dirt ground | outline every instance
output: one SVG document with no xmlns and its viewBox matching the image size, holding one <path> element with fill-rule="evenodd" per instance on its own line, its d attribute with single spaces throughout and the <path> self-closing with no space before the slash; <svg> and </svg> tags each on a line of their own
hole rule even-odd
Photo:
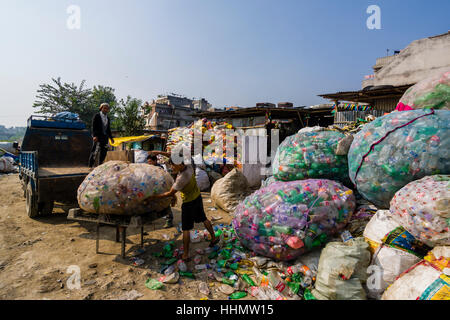
<svg viewBox="0 0 450 320">
<path fill-rule="evenodd" d="M 182 237 L 175 228 L 163 229 L 164 219 L 159 219 L 152 225 L 145 225 L 144 246 L 145 252 L 138 257 L 145 260 L 144 265 L 134 266 L 130 256 L 139 248 L 140 238 L 138 229 L 127 228 L 127 259 L 120 258 L 120 243 L 115 243 L 115 228 L 102 228 L 100 238 L 100 254 L 95 254 L 95 224 L 68 221 L 66 217 L 70 206 L 63 206 L 56 204 L 52 215 L 35 219 L 29 218 L 26 213 L 25 200 L 17 173 L 11 175 L 0 175 L 0 299 L 74 299 L 121 299 L 134 298 L 143 299 L 198 300 L 206 297 L 198 291 L 198 284 L 203 280 L 210 285 L 211 292 L 207 299 L 227 299 L 226 295 L 217 290 L 220 283 L 207 281 L 206 273 L 198 274 L 196 280 L 181 278 L 178 284 L 165 284 L 162 290 L 153 291 L 144 286 L 148 278 L 158 279 L 162 260 L 152 256 L 152 252 L 159 252 L 167 241 L 174 240 L 177 248 L 182 247 Z M 203 193 L 203 200 L 207 217 L 216 225 L 231 223 L 231 215 L 219 210 L 214 210 L 208 193 Z M 180 200 L 177 207 L 173 208 L 175 227 L 180 221 Z M 206 248 L 209 243 L 204 241 L 196 244 L 191 244 L 191 257 L 195 248 Z M 80 289 L 73 288 L 73 279 L 77 276 L 76 269 L 80 270 Z M 196 224 L 195 229 L 204 230 L 203 224 Z M 189 270 L 193 270 L 194 265 L 192 261 L 188 265 Z M 213 217 L 222 219 L 214 221 Z"/>
</svg>

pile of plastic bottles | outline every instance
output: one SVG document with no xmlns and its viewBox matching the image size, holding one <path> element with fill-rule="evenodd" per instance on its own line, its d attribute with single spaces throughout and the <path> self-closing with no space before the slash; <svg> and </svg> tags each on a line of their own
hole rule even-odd
<svg viewBox="0 0 450 320">
<path fill-rule="evenodd" d="M 173 184 L 173 178 L 161 168 L 145 164 L 139 164 L 129 163 L 122 161 L 109 161 L 97 167 L 89 174 L 78 188 L 77 197 L 78 203 L 81 209 L 91 213 L 126 215 L 134 215 L 161 211 L 170 206 L 171 199 L 169 198 L 149 202 L 146 206 L 142 200 L 148 196 L 168 192 Z"/>
<path fill-rule="evenodd" d="M 167 150 L 169 151 L 183 147 L 193 148 L 194 135 L 202 137 L 203 145 L 203 159 L 206 164 L 211 165 L 217 163 L 217 159 L 222 158 L 229 164 L 234 164 L 236 159 L 227 159 L 226 154 L 226 146 L 233 142 L 236 142 L 236 138 L 232 136 L 227 136 L 226 131 L 230 129 L 234 129 L 232 125 L 226 122 L 216 122 L 205 119 L 201 119 L 186 127 L 180 127 L 169 130 L 167 146 Z"/>
<path fill-rule="evenodd" d="M 348 154 L 349 170 L 350 177 L 360 193 L 368 200 L 381 208 L 389 208 L 390 201 L 397 191 L 410 182 L 432 174 L 450 174 L 450 111 L 444 110 L 410 110 L 412 111 L 394 112 L 379 118 L 364 126 L 362 130 L 356 134 Z"/>
<path fill-rule="evenodd" d="M 395 220 L 412 234 L 416 238 L 432 246 L 439 245 L 450 245 L 450 232 L 449 228 L 450 208 L 450 175 L 433 175 L 411 182 L 397 192 L 391 202 L 390 212 Z"/>
<path fill-rule="evenodd" d="M 353 191 L 334 181 L 310 179 L 301 181 L 283 182 L 276 182 L 257 191 L 248 197 L 236 208 L 233 226 L 242 244 L 256 253 L 279 260 L 289 261 L 309 250 L 321 246 L 327 242 L 330 235 L 341 229 L 346 225 L 356 206 Z"/>
<path fill-rule="evenodd" d="M 176 248 L 173 241 L 167 242 L 161 252 L 157 252 L 152 255 L 162 259 L 160 272 L 162 276 L 158 279 L 148 279 L 146 285 L 149 289 L 158 290 L 162 288 L 164 284 L 172 284 L 177 283 L 180 277 L 194 279 L 206 278 L 209 284 L 202 281 L 199 285 L 199 292 L 207 297 L 211 293 L 209 287 L 217 287 L 218 291 L 228 296 L 228 299 L 240 299 L 250 295 L 261 300 L 285 300 L 314 299 L 311 293 L 317 270 L 298 262 L 291 265 L 283 263 L 277 263 L 267 258 L 255 255 L 255 253 L 244 248 L 237 237 L 232 226 L 219 225 L 214 227 L 215 234 L 220 240 L 219 244 L 212 248 L 208 247 L 204 249 L 199 248 L 195 249 L 195 255 L 193 259 L 194 267 L 190 270 L 188 264 L 180 260 L 183 250 Z M 208 233 L 204 230 L 193 230 L 191 234 L 191 239 L 201 239 L 196 242 L 209 240 Z"/>
<path fill-rule="evenodd" d="M 401 111 L 413 109 L 424 109 L 429 108 L 450 110 L 450 69 L 448 70 L 437 74 L 423 80 L 408 89 L 400 100 L 397 109 Z"/>
<path fill-rule="evenodd" d="M 341 139 L 345 138 L 345 134 L 335 131 L 313 131 L 311 132 L 300 132 L 295 135 L 286 138 L 280 145 L 275 156 L 273 167 L 273 174 L 276 179 L 282 181 L 289 181 L 306 179 L 311 178 L 321 178 L 338 180 L 344 182 L 348 181 L 348 175 L 347 156 L 343 155 L 336 155 L 336 149 L 338 144 Z"/>
</svg>

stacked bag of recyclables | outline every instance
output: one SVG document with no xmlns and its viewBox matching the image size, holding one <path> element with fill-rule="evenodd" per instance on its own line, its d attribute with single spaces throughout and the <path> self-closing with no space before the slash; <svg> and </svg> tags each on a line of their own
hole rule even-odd
<svg viewBox="0 0 450 320">
<path fill-rule="evenodd" d="M 369 273 L 374 274 L 368 282 L 366 288 L 369 298 L 379 299 L 388 286 L 393 283 L 400 274 L 421 260 L 431 248 L 419 241 L 394 220 L 389 210 L 379 210 L 372 218 L 367 225 L 364 231 L 364 236 L 369 245 L 372 254 L 371 269 Z"/>
<path fill-rule="evenodd" d="M 390 210 L 379 210 L 367 225 L 364 233 L 364 237 L 371 247 L 373 272 L 379 272 L 374 275 L 373 280 L 367 284 L 367 292 L 370 297 L 380 299 L 387 288 L 394 283 L 400 281 L 401 285 L 393 285 L 394 291 L 403 290 L 413 292 L 422 291 L 424 283 L 419 272 L 427 273 L 433 278 L 436 274 L 432 266 L 428 264 L 418 267 L 418 271 L 413 272 L 406 277 L 410 282 L 407 289 L 404 288 L 406 283 L 401 280 L 395 280 L 405 271 L 415 269 L 417 263 L 422 265 L 421 261 L 434 246 L 441 245 L 448 246 L 450 242 L 449 224 L 450 212 L 450 175 L 433 175 L 411 182 L 397 192 L 391 202 Z M 450 299 L 449 293 L 446 299 Z"/>
<path fill-rule="evenodd" d="M 344 242 L 329 242 L 322 251 L 319 262 L 317 275 L 314 289 L 312 291 L 313 296 L 317 299 L 322 300 L 366 300 L 366 294 L 363 285 L 367 279 L 367 271 L 370 261 L 370 252 L 368 249 L 368 245 L 363 238 L 357 238 Z"/>
<path fill-rule="evenodd" d="M 309 179 L 300 181 L 282 182 L 276 182 L 255 192 L 239 204 L 234 213 L 233 226 L 240 241 L 243 245 L 258 254 L 278 260 L 289 261 L 314 248 L 318 248 L 328 241 L 330 236 L 345 227 L 355 208 L 355 197 L 351 190 L 334 181 L 328 180 Z"/>
<path fill-rule="evenodd" d="M 382 300 L 450 300 L 450 247 L 437 246 L 422 260 L 401 274 L 392 285 L 390 285 L 382 295 Z"/>
<path fill-rule="evenodd" d="M 443 173 L 450 173 L 450 111 L 442 110 L 410 110 L 412 111 L 394 112 L 379 118 L 364 126 L 362 130 L 356 134 L 348 154 L 348 162 L 350 178 L 362 196 L 380 208 L 389 208 L 390 201 L 396 192 L 410 182 L 428 175 Z"/>
<path fill-rule="evenodd" d="M 311 178 L 320 178 L 338 180 L 344 183 L 348 181 L 348 173 L 347 154 L 338 155 L 336 152 L 340 141 L 346 138 L 345 134 L 335 131 L 331 131 L 324 128 L 315 127 L 300 130 L 297 134 L 287 137 L 280 145 L 275 156 L 273 166 L 273 175 L 277 181 L 286 181 L 301 180 Z"/>
<path fill-rule="evenodd" d="M 395 220 L 406 229 L 415 237 L 421 241 L 431 246 L 442 245 L 450 246 L 450 175 L 432 175 L 412 182 L 408 184 L 396 193 L 391 202 L 390 210 Z"/>
<path fill-rule="evenodd" d="M 142 201 L 145 197 L 166 192 L 170 190 L 174 182 L 172 177 L 165 171 L 158 167 L 145 164 L 139 164 L 129 163 L 122 161 L 109 161 L 97 167 L 87 176 L 78 189 L 77 198 L 80 208 L 87 212 L 102 214 L 129 215 L 135 215 L 153 212 L 160 212 L 170 206 L 171 199 L 169 198 L 154 201 L 150 201 L 146 206 Z"/>
<path fill-rule="evenodd" d="M 450 69 L 443 72 L 440 72 L 424 79 L 408 89 L 400 100 L 396 110 L 424 109 L 426 108 L 443 109 L 450 110 Z"/>
</svg>

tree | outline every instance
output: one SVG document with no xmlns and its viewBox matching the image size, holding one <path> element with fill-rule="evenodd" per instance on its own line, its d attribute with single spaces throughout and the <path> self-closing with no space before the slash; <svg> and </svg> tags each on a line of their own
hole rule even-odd
<svg viewBox="0 0 450 320">
<path fill-rule="evenodd" d="M 111 120 L 111 127 L 115 129 L 113 125 L 115 123 L 114 118 L 115 120 L 117 105 L 117 101 L 116 97 L 114 93 L 115 89 L 99 85 L 93 87 L 90 101 L 91 109 L 93 113 L 90 116 L 90 122 L 95 113 L 99 112 L 99 106 L 103 103 L 108 103 L 110 106 L 110 111 L 109 116 Z"/>
<path fill-rule="evenodd" d="M 127 96 L 127 100 L 125 101 L 121 98 L 120 105 L 116 109 L 116 113 L 115 126 L 120 130 L 122 130 L 125 136 L 133 136 L 142 134 L 145 127 L 145 119 L 141 115 L 140 111 L 142 104 L 142 100 L 137 99 Z"/>
<path fill-rule="evenodd" d="M 53 84 L 41 84 L 37 92 L 36 100 L 32 107 L 41 109 L 37 113 L 50 115 L 54 115 L 60 112 L 67 111 L 78 114 L 81 120 L 86 123 L 87 127 L 91 129 L 91 122 L 94 115 L 98 110 L 101 103 L 105 102 L 110 104 L 111 108 L 111 117 L 114 118 L 114 113 L 117 103 L 113 87 L 95 86 L 93 89 L 85 88 L 85 79 L 78 86 L 73 83 L 62 83 L 60 76 L 56 79 L 52 78 Z"/>
<path fill-rule="evenodd" d="M 60 112 L 67 111 L 77 113 L 81 116 L 88 107 L 92 93 L 90 89 L 84 89 L 85 81 L 83 80 L 78 87 L 73 83 L 62 83 L 60 76 L 56 79 L 52 78 L 54 85 L 48 84 L 41 84 L 37 92 L 36 100 L 33 105 L 34 108 L 40 108 L 39 113 L 43 114 L 54 115 Z"/>
</svg>

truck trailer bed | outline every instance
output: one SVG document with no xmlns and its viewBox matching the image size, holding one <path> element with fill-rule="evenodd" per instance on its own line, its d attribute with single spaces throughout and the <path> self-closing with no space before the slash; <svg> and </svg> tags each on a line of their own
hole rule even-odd
<svg viewBox="0 0 450 320">
<path fill-rule="evenodd" d="M 44 178 L 60 176 L 86 175 L 90 173 L 90 168 L 86 166 L 87 167 L 42 167 L 38 169 L 38 176 Z"/>
</svg>

